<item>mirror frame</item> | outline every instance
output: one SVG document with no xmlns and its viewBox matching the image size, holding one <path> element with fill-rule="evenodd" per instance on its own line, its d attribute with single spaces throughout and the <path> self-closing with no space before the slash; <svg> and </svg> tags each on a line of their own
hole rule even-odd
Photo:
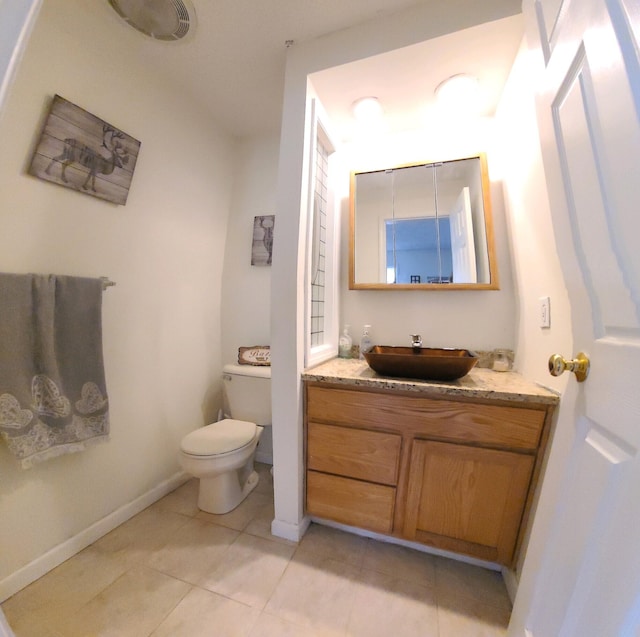
<svg viewBox="0 0 640 637">
<path fill-rule="evenodd" d="M 486 153 L 479 153 L 471 156 L 452 159 L 440 162 L 428 161 L 383 168 L 378 170 L 389 170 L 469 159 L 479 159 L 486 235 L 490 277 L 490 283 L 360 283 L 355 281 L 355 188 L 357 175 L 376 171 L 372 170 L 362 171 L 351 171 L 350 176 L 349 217 L 349 290 L 475 290 L 499 290 L 499 282 L 492 214 Z"/>
</svg>

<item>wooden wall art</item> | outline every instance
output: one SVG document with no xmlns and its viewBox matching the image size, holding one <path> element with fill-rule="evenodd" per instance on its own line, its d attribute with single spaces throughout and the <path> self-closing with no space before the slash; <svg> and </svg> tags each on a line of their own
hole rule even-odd
<svg viewBox="0 0 640 637">
<path fill-rule="evenodd" d="M 275 221 L 275 215 L 254 216 L 253 234 L 251 260 L 251 265 L 258 266 L 270 266 L 272 262 L 273 240 Z"/>
<path fill-rule="evenodd" d="M 125 206 L 141 143 L 132 137 L 56 94 L 29 169 L 29 173 L 39 178 L 121 205 Z"/>
</svg>

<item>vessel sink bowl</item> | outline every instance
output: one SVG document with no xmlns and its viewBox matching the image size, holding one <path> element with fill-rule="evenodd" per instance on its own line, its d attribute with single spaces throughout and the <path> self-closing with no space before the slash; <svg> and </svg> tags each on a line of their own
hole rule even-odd
<svg viewBox="0 0 640 637">
<path fill-rule="evenodd" d="M 384 346 L 376 345 L 368 352 L 364 354 L 366 360 L 370 367 L 380 375 L 427 380 L 438 380 L 447 381 L 459 379 L 467 374 L 476 364 L 478 359 L 475 354 L 465 349 L 441 348 L 417 348 L 397 346 Z"/>
</svg>

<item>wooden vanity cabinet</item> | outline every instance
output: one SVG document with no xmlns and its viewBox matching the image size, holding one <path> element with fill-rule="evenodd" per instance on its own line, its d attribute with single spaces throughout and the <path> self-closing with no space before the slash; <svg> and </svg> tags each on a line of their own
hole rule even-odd
<svg viewBox="0 0 640 637">
<path fill-rule="evenodd" d="M 373 390 L 307 382 L 305 417 L 306 439 L 306 508 L 311 515 L 507 565 L 512 563 L 539 469 L 552 406 L 437 399 L 393 391 Z"/>
</svg>

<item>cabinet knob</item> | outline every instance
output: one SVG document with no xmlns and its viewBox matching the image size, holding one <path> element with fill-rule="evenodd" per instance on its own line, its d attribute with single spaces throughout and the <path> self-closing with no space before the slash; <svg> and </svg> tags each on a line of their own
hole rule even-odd
<svg viewBox="0 0 640 637">
<path fill-rule="evenodd" d="M 574 360 L 566 360 L 561 354 L 554 354 L 549 358 L 548 365 L 550 374 L 554 376 L 559 376 L 565 371 L 569 371 L 574 373 L 578 382 L 584 382 L 588 376 L 590 365 L 590 360 L 584 353 L 580 352 Z"/>
</svg>

